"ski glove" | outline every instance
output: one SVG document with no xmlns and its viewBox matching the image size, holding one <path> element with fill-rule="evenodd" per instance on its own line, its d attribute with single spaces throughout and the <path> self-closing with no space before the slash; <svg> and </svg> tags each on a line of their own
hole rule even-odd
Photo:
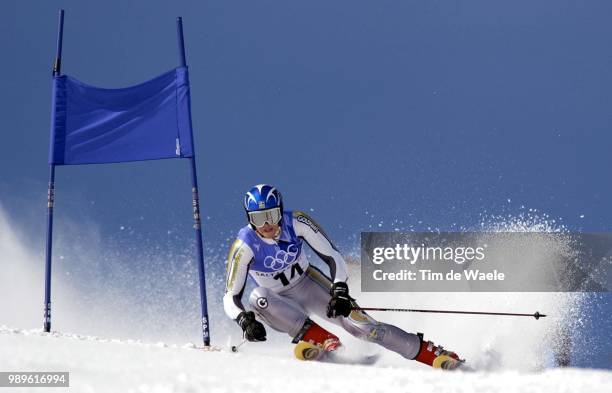
<svg viewBox="0 0 612 393">
<path fill-rule="evenodd" d="M 339 316 L 347 317 L 350 315 L 352 308 L 351 299 L 349 296 L 349 292 L 347 284 L 344 282 L 337 282 L 332 285 L 330 293 L 332 297 L 327 307 L 327 316 L 330 318 L 335 318 Z"/>
<path fill-rule="evenodd" d="M 255 319 L 255 315 L 253 311 L 242 311 L 239 315 L 236 321 L 243 331 L 244 336 L 247 340 L 251 342 L 258 341 L 266 341 L 266 331 L 262 323 Z"/>
</svg>

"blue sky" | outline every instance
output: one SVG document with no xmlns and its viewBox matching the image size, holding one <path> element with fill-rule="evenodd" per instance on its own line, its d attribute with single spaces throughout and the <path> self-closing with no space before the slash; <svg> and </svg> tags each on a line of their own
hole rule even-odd
<svg viewBox="0 0 612 393">
<path fill-rule="evenodd" d="M 8 55 L 0 66 L 7 78 L 1 104 L 5 135 L 0 151 L 4 164 L 0 169 L 0 194 L 10 207 L 39 196 L 47 178 L 48 124 L 50 100 L 50 67 L 55 51 L 56 16 L 59 6 L 66 9 L 63 71 L 94 85 L 121 87 L 147 79 L 178 64 L 174 16 L 184 16 L 188 62 L 191 68 L 194 121 L 204 211 L 212 217 L 215 228 L 232 228 L 241 223 L 240 196 L 249 185 L 263 181 L 278 184 L 291 208 L 314 209 L 318 218 L 329 226 L 362 227 L 371 220 L 365 210 L 388 222 L 395 217 L 415 217 L 436 227 L 474 224 L 480 213 L 535 208 L 562 219 L 572 229 L 606 230 L 612 216 L 607 196 L 609 192 L 610 98 L 612 55 L 605 50 L 612 39 L 607 2 L 467 2 L 314 2 L 285 4 L 277 2 L 179 2 L 178 6 L 152 2 L 8 2 L 3 23 L 2 51 Z M 178 212 L 190 190 L 186 162 L 160 163 L 59 169 L 57 197 L 97 202 L 104 223 L 130 211 L 150 217 L 154 207 L 164 203 Z"/>
<path fill-rule="evenodd" d="M 11 217 L 22 224 L 36 247 L 43 247 L 52 59 L 54 55 L 58 8 L 66 8 L 63 71 L 95 86 L 120 87 L 146 80 L 178 65 L 175 17 L 183 15 L 192 86 L 192 105 L 206 246 L 222 254 L 236 230 L 245 223 L 240 197 L 253 183 L 270 182 L 282 189 L 287 207 L 310 211 L 340 244 L 350 248 L 361 230 L 476 228 L 488 215 L 518 215 L 534 208 L 572 230 L 609 231 L 612 218 L 610 170 L 612 133 L 612 51 L 611 2 L 602 1 L 411 1 L 316 1 L 300 2 L 262 1 L 159 2 L 7 1 L 3 3 L 0 70 L 4 78 L 0 104 L 4 136 L 0 148 L 0 201 Z M 104 242 L 111 242 L 125 253 L 153 244 L 188 248 L 191 234 L 189 169 L 187 161 L 170 161 L 57 169 L 57 213 L 58 237 L 68 218 L 96 222 Z"/>
</svg>

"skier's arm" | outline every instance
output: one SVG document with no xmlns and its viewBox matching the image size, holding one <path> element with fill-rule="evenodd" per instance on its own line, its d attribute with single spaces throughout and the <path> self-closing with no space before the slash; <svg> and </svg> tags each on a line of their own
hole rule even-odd
<svg viewBox="0 0 612 393">
<path fill-rule="evenodd" d="M 249 267 L 254 255 L 250 247 L 241 240 L 237 238 L 230 249 L 227 263 L 226 282 L 225 294 L 223 299 L 224 309 L 227 315 L 232 319 L 237 319 L 240 313 L 245 310 L 241 300 L 246 283 Z"/>
<path fill-rule="evenodd" d="M 333 282 L 344 282 L 348 279 L 346 263 L 339 251 L 334 246 L 324 232 L 316 222 L 306 214 L 298 211 L 294 211 L 293 216 L 293 222 L 297 237 L 303 238 L 308 244 L 329 267 L 331 278 Z"/>
</svg>

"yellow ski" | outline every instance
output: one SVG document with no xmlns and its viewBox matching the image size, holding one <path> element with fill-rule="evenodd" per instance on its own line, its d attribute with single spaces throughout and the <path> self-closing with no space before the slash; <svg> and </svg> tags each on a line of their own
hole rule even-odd
<svg viewBox="0 0 612 393">
<path fill-rule="evenodd" d="M 308 361 L 317 360 L 321 359 L 326 352 L 319 346 L 315 344 L 308 342 L 303 341 L 299 341 L 294 348 L 294 353 L 296 358 L 300 360 Z"/>
</svg>

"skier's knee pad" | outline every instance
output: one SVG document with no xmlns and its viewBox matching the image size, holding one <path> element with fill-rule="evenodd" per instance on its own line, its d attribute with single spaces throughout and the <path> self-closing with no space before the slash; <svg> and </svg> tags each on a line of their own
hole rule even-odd
<svg viewBox="0 0 612 393">
<path fill-rule="evenodd" d="M 356 338 L 363 339 L 367 341 L 375 341 L 378 336 L 376 329 L 380 324 L 368 315 L 361 312 L 353 311 L 349 317 L 342 319 L 341 323 L 346 331 Z"/>
<path fill-rule="evenodd" d="M 358 326 L 353 325 L 344 328 L 346 331 L 356 338 L 375 343 L 380 343 L 385 331 L 384 327 L 373 325 L 368 325 Z"/>
</svg>

